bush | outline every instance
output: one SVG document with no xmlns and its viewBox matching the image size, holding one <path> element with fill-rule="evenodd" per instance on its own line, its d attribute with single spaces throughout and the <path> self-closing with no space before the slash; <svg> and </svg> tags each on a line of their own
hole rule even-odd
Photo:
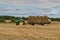
<svg viewBox="0 0 60 40">
<path fill-rule="evenodd" d="M 4 23 L 5 21 L 5 19 L 0 19 L 0 23 Z"/>
</svg>

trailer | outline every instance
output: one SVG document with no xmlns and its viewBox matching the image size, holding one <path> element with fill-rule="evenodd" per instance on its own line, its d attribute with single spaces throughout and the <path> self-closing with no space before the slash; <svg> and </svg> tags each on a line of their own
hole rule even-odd
<svg viewBox="0 0 60 40">
<path fill-rule="evenodd" d="M 51 21 L 48 16 L 29 16 L 28 19 L 28 24 L 34 25 L 35 24 L 41 24 L 39 25 L 50 24 L 51 22 Z"/>
</svg>

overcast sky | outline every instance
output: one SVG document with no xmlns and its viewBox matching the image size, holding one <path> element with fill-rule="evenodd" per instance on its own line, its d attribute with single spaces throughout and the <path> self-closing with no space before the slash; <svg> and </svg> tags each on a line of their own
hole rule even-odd
<svg viewBox="0 0 60 40">
<path fill-rule="evenodd" d="M 47 15 L 53 17 L 60 17 L 59 14 L 60 16 L 60 0 L 0 0 L 0 15 L 8 15 L 19 16 L 23 16 L 36 15 L 40 15 L 38 16 L 43 15 Z"/>
</svg>

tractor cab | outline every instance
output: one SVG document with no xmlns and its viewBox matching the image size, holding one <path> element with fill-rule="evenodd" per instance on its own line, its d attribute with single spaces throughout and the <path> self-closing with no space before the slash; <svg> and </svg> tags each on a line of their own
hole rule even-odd
<svg viewBox="0 0 60 40">
<path fill-rule="evenodd" d="M 20 20 L 15 20 L 15 24 L 18 25 L 19 25 Z"/>
<path fill-rule="evenodd" d="M 22 19 L 18 19 L 20 20 L 15 20 L 16 25 L 23 24 L 21 25 L 25 25 L 25 21 Z"/>
</svg>

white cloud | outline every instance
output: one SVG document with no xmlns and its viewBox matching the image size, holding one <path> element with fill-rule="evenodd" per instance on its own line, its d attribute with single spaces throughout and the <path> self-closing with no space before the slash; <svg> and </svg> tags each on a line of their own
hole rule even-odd
<svg viewBox="0 0 60 40">
<path fill-rule="evenodd" d="M 4 4 L 11 5 L 24 6 L 25 5 L 30 6 L 43 7 L 51 7 L 60 6 L 60 0 L 0 0 L 0 4 Z"/>
<path fill-rule="evenodd" d="M 6 11 L 6 10 L 9 10 L 11 13 L 14 13 L 14 12 L 18 13 L 19 16 L 19 13 L 22 14 L 23 13 L 23 14 L 28 14 L 28 13 L 32 15 L 33 12 L 33 16 L 35 12 L 35 15 L 39 15 L 39 14 L 50 14 L 50 15 L 53 14 L 54 15 L 54 14 L 58 14 L 58 12 L 55 9 L 53 9 L 53 7 L 60 7 L 60 0 L 0 0 L 0 4 L 9 5 L 12 6 L 12 5 L 16 7 L 8 7 L 6 9 L 4 9 L 5 6 L 4 7 L 2 7 L 4 11 L 5 10 Z M 24 11 L 21 11 L 21 12 L 16 12 L 17 10 L 15 9 L 24 10 Z M 26 7 L 26 9 L 23 8 Z M 22 6 L 22 8 L 20 8 Z M 27 8 L 26 6 L 28 6 Z M 29 8 L 31 8 L 30 10 Z M 0 11 L 1 11 L 1 8 Z M 23 6 L 25 6 L 23 7 Z M 28 7 L 30 7 L 28 8 Z M 33 10 L 35 10 L 33 11 Z M 1 6 L 1 5 L 0 5 Z M 41 8 L 41 9 L 40 8 Z M 29 10 L 28 9 L 29 9 Z M 14 10 L 15 10 L 15 11 Z M 4 12 L 3 13 L 4 13 Z M 59 13 L 60 13 L 60 12 Z"/>
</svg>

